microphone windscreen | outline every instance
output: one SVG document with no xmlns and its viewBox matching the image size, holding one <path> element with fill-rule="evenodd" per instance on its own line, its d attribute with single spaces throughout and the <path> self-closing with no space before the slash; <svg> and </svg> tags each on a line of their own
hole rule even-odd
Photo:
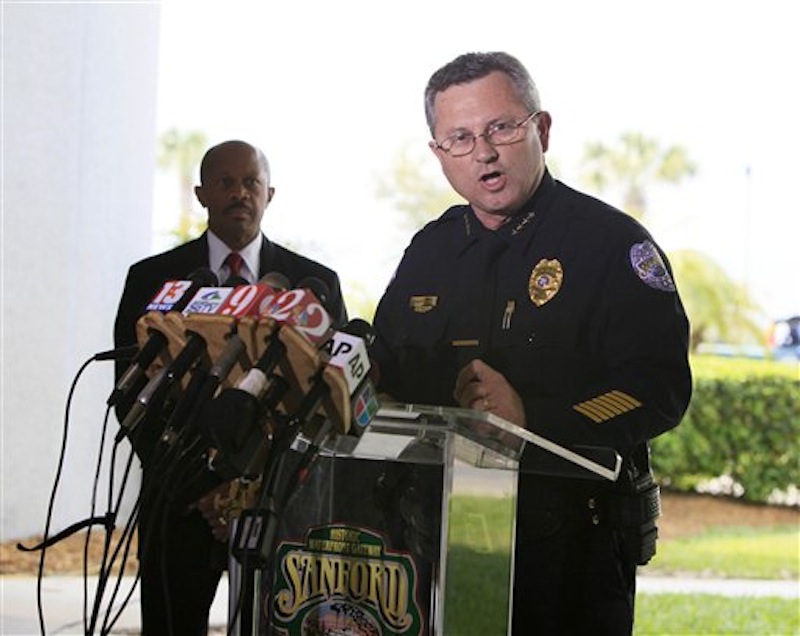
<svg viewBox="0 0 800 636">
<path fill-rule="evenodd" d="M 222 287 L 235 287 L 245 285 L 250 285 L 249 281 L 242 277 L 237 275 L 231 276 L 227 279 L 226 279 L 222 285 Z"/>
<path fill-rule="evenodd" d="M 269 272 L 262 277 L 258 282 L 262 284 L 265 284 L 271 287 L 277 291 L 285 291 L 291 288 L 291 283 L 287 277 L 279 272 Z"/>
<path fill-rule="evenodd" d="M 359 337 L 364 341 L 364 342 L 368 349 L 373 343 L 375 339 L 375 333 L 372 325 L 364 319 L 358 318 L 353 318 L 339 330 L 343 332 Z"/>
<path fill-rule="evenodd" d="M 219 283 L 218 278 L 214 271 L 207 267 L 201 267 L 189 274 L 187 278 L 189 280 L 198 287 L 218 286 Z"/>
<path fill-rule="evenodd" d="M 307 277 L 298 282 L 296 287 L 300 289 L 307 289 L 313 293 L 320 302 L 325 310 L 331 313 L 328 304 L 330 297 L 330 290 L 326 283 L 317 277 Z"/>
</svg>

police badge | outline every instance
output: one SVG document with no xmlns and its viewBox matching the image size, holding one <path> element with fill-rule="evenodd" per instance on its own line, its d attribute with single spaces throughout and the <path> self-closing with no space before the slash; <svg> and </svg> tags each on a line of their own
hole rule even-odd
<svg viewBox="0 0 800 636">
<path fill-rule="evenodd" d="M 651 241 L 646 241 L 633 245 L 630 250 L 630 261 L 636 274 L 644 283 L 653 288 L 661 291 L 670 292 L 676 291 L 675 285 L 659 252 Z"/>
<path fill-rule="evenodd" d="M 542 258 L 533 269 L 529 280 L 528 287 L 529 295 L 532 301 L 537 307 L 541 307 L 555 296 L 560 289 L 563 279 L 563 269 L 560 263 L 557 259 L 548 260 Z"/>
</svg>

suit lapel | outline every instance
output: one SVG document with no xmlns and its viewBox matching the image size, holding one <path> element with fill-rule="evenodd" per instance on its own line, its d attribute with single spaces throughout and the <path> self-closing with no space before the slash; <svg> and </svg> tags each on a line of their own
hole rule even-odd
<svg viewBox="0 0 800 636">
<path fill-rule="evenodd" d="M 262 233 L 262 240 L 260 252 L 259 271 L 256 278 L 260 279 L 267 274 L 271 272 L 274 265 L 274 259 L 273 254 L 274 250 L 272 245 Z"/>
</svg>

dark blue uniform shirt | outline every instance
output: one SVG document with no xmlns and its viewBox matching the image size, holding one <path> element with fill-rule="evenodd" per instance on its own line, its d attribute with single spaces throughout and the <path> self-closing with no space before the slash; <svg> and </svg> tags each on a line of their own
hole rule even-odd
<svg viewBox="0 0 800 636">
<path fill-rule="evenodd" d="M 512 626 L 513 634 L 630 634 L 633 626 L 637 550 L 654 540 L 653 525 L 621 527 L 623 501 L 641 510 L 633 483 L 649 472 L 648 440 L 678 425 L 691 396 L 691 376 L 688 361 L 689 325 L 666 258 L 645 228 L 626 214 L 554 180 L 547 172 L 534 196 L 515 217 L 495 231 L 485 229 L 468 206 L 454 206 L 415 235 L 379 305 L 374 322 L 376 339 L 371 353 L 380 366 L 380 390 L 403 402 L 454 406 L 453 390 L 458 372 L 469 360 L 479 357 L 504 375 L 524 401 L 527 429 L 565 446 L 598 446 L 615 449 L 626 463 L 618 483 L 558 475 L 539 468 L 543 452 L 529 446 L 522 458 L 518 491 Z"/>
<path fill-rule="evenodd" d="M 469 206 L 454 206 L 414 236 L 378 308 L 375 320 L 376 341 L 372 352 L 381 369 L 381 389 L 401 401 L 452 406 L 457 371 L 472 358 L 480 358 L 503 374 L 524 400 L 528 429 L 560 443 L 610 446 L 624 455 L 636 446 L 678 424 L 690 399 L 691 379 L 687 355 L 690 329 L 665 256 L 644 227 L 627 215 L 595 199 L 571 189 L 546 174 L 534 197 L 515 218 L 494 232 L 483 228 Z"/>
</svg>

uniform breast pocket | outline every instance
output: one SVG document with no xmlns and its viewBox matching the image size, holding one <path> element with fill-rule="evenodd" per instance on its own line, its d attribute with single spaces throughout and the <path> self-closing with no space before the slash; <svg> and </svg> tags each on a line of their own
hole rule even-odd
<svg viewBox="0 0 800 636">
<path fill-rule="evenodd" d="M 442 312 L 438 312 L 434 309 L 424 312 L 415 312 L 409 309 L 408 314 L 402 322 L 403 328 L 397 346 L 404 349 L 412 348 L 422 350 L 433 351 L 445 341 L 448 322 L 447 318 Z"/>
<path fill-rule="evenodd" d="M 515 387 L 533 391 L 540 395 L 554 395 L 568 391 L 577 384 L 578 377 L 581 373 L 579 356 L 572 342 L 562 338 L 545 336 L 532 332 L 522 338 L 518 338 L 514 341 L 506 340 L 499 351 L 503 366 L 506 370 L 506 376 Z"/>
<path fill-rule="evenodd" d="M 402 375 L 400 381 L 404 387 L 403 395 L 406 400 L 420 403 L 439 404 L 447 405 L 451 403 L 458 363 L 458 359 L 450 342 L 447 317 L 432 310 L 425 313 L 412 314 L 404 322 L 404 328 L 398 340 L 393 344 L 395 358 L 401 361 Z"/>
</svg>

